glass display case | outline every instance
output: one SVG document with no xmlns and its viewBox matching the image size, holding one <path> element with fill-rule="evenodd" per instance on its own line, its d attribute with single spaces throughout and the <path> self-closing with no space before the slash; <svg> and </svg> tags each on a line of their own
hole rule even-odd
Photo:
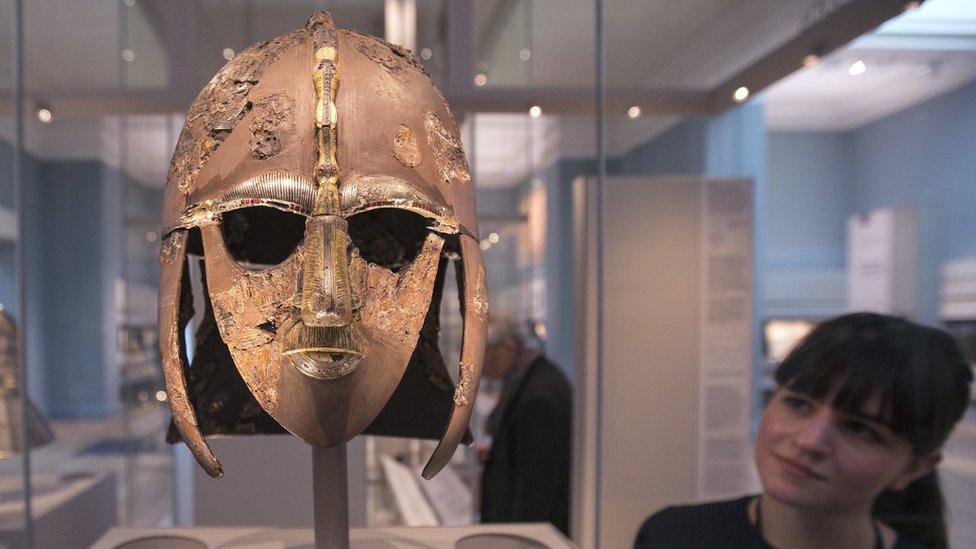
<svg viewBox="0 0 976 549">
<path fill-rule="evenodd" d="M 478 235 L 492 312 L 518 317 L 529 344 L 558 366 L 573 387 L 571 519 L 566 537 L 582 547 L 628 546 L 641 520 L 659 506 L 759 489 L 747 456 L 775 365 L 818 321 L 845 310 L 846 218 L 862 211 L 904 203 L 918 206 L 916 320 L 937 324 L 937 266 L 972 254 L 969 167 L 973 97 L 975 14 L 943 0 L 900 2 L 733 1 L 648 3 L 619 0 L 245 0 L 123 0 L 68 7 L 54 0 L 0 2 L 0 310 L 19 326 L 17 380 L 0 367 L 0 543 L 57 546 L 73 523 L 58 517 L 87 518 L 73 539 L 87 547 L 112 527 L 142 528 L 240 526 L 236 516 L 267 518 L 254 528 L 311 525 L 311 451 L 288 434 L 213 440 L 234 464 L 252 464 L 221 480 L 209 479 L 177 436 L 163 372 L 158 319 L 164 188 L 189 105 L 219 69 L 250 47 L 300 27 L 318 9 L 327 8 L 338 24 L 412 51 L 456 117 L 477 202 Z M 473 445 L 459 448 L 442 474 L 427 482 L 420 473 L 437 441 L 364 435 L 349 442 L 350 516 L 355 528 L 470 527 L 479 523 L 483 464 L 492 441 L 487 422 L 504 395 L 505 380 L 483 379 L 468 429 Z M 456 270 L 447 267 L 436 344 L 456 385 L 464 326 Z M 976 486 L 966 455 L 972 444 L 972 412 L 949 449 L 946 469 L 959 486 Z M 954 544 L 976 543 L 968 528 L 971 499 L 960 489 L 948 494 Z M 198 314 L 181 337 L 190 359 L 205 331 Z M 972 321 L 945 323 L 973 359 Z M 190 286 L 197 303 L 208 303 L 206 286 Z M 194 260 L 187 271 L 202 281 L 206 265 Z M 733 472 L 739 482 L 705 482 Z M 16 386 L 15 406 L 4 400 L 8 386 Z M 293 492 L 268 495 L 276 483 Z"/>
</svg>

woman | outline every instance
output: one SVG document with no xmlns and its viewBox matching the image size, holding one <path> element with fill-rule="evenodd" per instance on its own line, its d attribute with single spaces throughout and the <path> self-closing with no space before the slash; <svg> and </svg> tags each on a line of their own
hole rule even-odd
<svg viewBox="0 0 976 549">
<path fill-rule="evenodd" d="M 774 373 L 779 387 L 764 410 L 755 446 L 756 465 L 763 488 L 762 495 L 694 506 L 670 507 L 650 517 L 641 528 L 634 546 L 638 548 L 656 547 L 903 548 L 947 545 L 941 499 L 933 472 L 941 457 L 940 448 L 968 405 L 972 373 L 955 342 L 941 330 L 878 314 L 856 313 L 824 322 L 799 343 Z M 930 496 L 922 522 L 898 502 L 918 505 L 917 493 Z"/>
</svg>

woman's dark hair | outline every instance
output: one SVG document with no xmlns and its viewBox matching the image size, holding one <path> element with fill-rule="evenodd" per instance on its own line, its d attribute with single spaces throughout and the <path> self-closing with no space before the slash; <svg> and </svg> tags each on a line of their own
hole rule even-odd
<svg viewBox="0 0 976 549">
<path fill-rule="evenodd" d="M 774 376 L 780 386 L 821 400 L 836 388 L 831 405 L 836 409 L 861 413 L 866 401 L 876 394 L 881 396 L 881 418 L 893 431 L 909 440 L 917 457 L 925 456 L 941 447 L 968 406 L 973 373 L 955 341 L 944 331 L 924 326 L 899 318 L 870 313 L 854 313 L 823 322 L 796 346 L 777 369 Z M 942 498 L 937 475 L 933 473 L 917 481 L 901 492 L 884 492 L 874 505 L 875 515 L 903 535 L 932 547 L 947 547 Z"/>
<path fill-rule="evenodd" d="M 876 394 L 881 394 L 881 417 L 892 430 L 910 441 L 917 456 L 925 456 L 942 446 L 955 424 L 961 419 L 968 404 L 973 373 L 955 341 L 944 331 L 897 318 L 873 313 L 854 313 L 823 322 L 795 347 L 776 370 L 774 377 L 780 386 L 821 399 L 837 388 L 832 404 L 833 408 L 860 413 L 866 401 Z"/>
</svg>

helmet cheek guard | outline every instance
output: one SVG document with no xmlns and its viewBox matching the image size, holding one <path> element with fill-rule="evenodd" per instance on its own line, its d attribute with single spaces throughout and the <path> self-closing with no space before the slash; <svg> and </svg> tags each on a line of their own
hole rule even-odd
<svg viewBox="0 0 976 549">
<path fill-rule="evenodd" d="M 446 464 L 466 432 L 480 376 L 485 344 L 488 302 L 483 261 L 478 243 L 474 195 L 456 123 L 440 94 L 411 53 L 371 37 L 336 28 L 327 13 L 315 13 L 305 27 L 248 49 L 221 69 L 191 106 L 172 161 L 165 196 L 159 306 L 163 367 L 173 418 L 172 440 L 182 438 L 210 476 L 221 476 L 221 466 L 204 439 L 204 435 L 289 431 L 313 446 L 337 446 L 362 433 L 441 438 L 423 473 L 429 479 Z M 451 384 L 436 344 L 441 290 L 447 261 L 456 261 L 463 319 L 462 349 L 456 388 Z M 181 335 L 186 323 L 187 262 L 190 252 L 204 256 L 208 330 L 200 329 L 194 365 L 188 365 Z"/>
</svg>

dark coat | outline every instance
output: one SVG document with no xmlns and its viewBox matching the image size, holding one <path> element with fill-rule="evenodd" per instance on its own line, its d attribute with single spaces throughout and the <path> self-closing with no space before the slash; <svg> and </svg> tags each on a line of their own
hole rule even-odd
<svg viewBox="0 0 976 549">
<path fill-rule="evenodd" d="M 528 365 L 510 398 L 501 401 L 492 435 L 493 441 L 483 474 L 481 486 L 481 522 L 549 522 L 568 535 L 570 487 L 572 392 L 567 378 L 557 366 L 541 356 Z"/>
</svg>

